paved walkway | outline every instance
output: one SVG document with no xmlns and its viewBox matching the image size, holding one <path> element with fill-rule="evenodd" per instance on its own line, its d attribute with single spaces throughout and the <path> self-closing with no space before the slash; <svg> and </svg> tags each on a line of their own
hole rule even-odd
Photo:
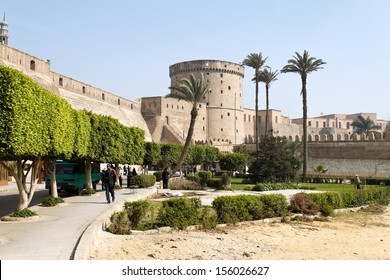
<svg viewBox="0 0 390 280">
<path fill-rule="evenodd" d="M 56 260 L 85 259 L 88 254 L 89 245 L 92 240 L 96 230 L 100 229 L 109 218 L 113 212 L 122 209 L 124 201 L 133 201 L 145 198 L 157 192 L 157 184 L 153 188 L 132 190 L 125 188 L 121 190 L 116 190 L 116 199 L 114 203 L 107 204 L 104 191 L 98 191 L 97 194 L 90 196 L 71 196 L 64 198 L 66 203 L 53 207 L 44 207 L 36 205 L 29 208 L 38 213 L 39 217 L 28 221 L 0 221 L 0 259 L 5 260 Z M 15 183 L 10 183 L 9 187 L 0 187 L 1 191 L 13 192 L 17 192 Z M 3 196 L 9 193 L 2 193 Z"/>
</svg>

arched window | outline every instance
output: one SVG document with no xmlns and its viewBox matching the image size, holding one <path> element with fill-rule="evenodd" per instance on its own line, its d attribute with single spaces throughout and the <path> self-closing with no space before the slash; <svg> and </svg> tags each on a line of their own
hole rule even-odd
<svg viewBox="0 0 390 280">
<path fill-rule="evenodd" d="M 118 105 L 120 105 L 120 99 L 118 99 Z"/>
<path fill-rule="evenodd" d="M 105 100 L 105 95 L 106 94 L 102 93 L 102 100 Z"/>
<path fill-rule="evenodd" d="M 60 77 L 59 80 L 59 85 L 62 86 L 63 86 L 63 78 Z"/>
<path fill-rule="evenodd" d="M 166 118 L 166 123 L 169 124 L 169 117 L 168 116 L 164 117 Z"/>
<path fill-rule="evenodd" d="M 35 62 L 36 61 L 32 60 L 30 62 L 30 70 L 36 71 L 35 70 Z"/>
<path fill-rule="evenodd" d="M 86 93 L 86 89 L 84 85 L 82 88 L 82 93 L 85 94 Z"/>
</svg>

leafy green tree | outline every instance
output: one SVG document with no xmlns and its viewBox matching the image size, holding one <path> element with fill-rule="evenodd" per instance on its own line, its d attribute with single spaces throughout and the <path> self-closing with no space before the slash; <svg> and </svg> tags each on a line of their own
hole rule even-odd
<svg viewBox="0 0 390 280">
<path fill-rule="evenodd" d="M 19 202 L 16 210 L 18 211 L 27 208 L 34 194 L 36 178 L 41 157 L 47 155 L 49 151 L 51 143 L 49 128 L 47 121 L 50 117 L 48 107 L 51 106 L 53 95 L 41 88 L 29 78 L 25 75 L 18 71 L 8 67 L 0 66 L 0 157 L 2 166 L 8 170 L 9 174 L 15 178 L 19 193 Z M 31 173 L 31 181 L 29 186 L 27 186 L 27 178 Z M 7 160 L 15 161 L 12 165 L 8 167 Z"/>
<path fill-rule="evenodd" d="M 162 165 L 165 169 L 165 167 L 169 167 L 173 165 L 178 162 L 183 152 L 183 145 L 177 144 L 170 144 L 166 143 L 168 144 L 162 144 L 161 147 L 161 160 L 160 165 Z M 172 171 L 172 175 L 175 172 L 177 171 Z"/>
<path fill-rule="evenodd" d="M 193 166 L 195 165 L 199 165 L 204 163 L 206 154 L 204 146 L 195 145 L 191 145 L 187 154 L 185 161 L 185 163 Z"/>
<path fill-rule="evenodd" d="M 297 172 L 301 166 L 300 160 L 295 156 L 290 144 L 286 137 L 277 137 L 270 135 L 262 136 L 260 141 L 259 150 L 252 163 L 249 167 L 249 173 L 253 175 L 256 182 L 269 182 L 289 180 L 295 178 Z"/>
<path fill-rule="evenodd" d="M 267 65 L 264 69 L 259 72 L 259 81 L 265 83 L 266 93 L 266 113 L 265 130 L 265 134 L 269 133 L 268 132 L 269 114 L 269 89 L 271 85 L 271 83 L 277 80 L 278 72 L 279 71 L 271 71 L 273 70 L 269 67 Z"/>
<path fill-rule="evenodd" d="M 321 59 L 317 59 L 309 55 L 308 51 L 305 50 L 302 56 L 297 51 L 292 59 L 288 60 L 288 64 L 282 68 L 281 73 L 296 73 L 300 75 L 301 79 L 302 87 L 301 91 L 303 106 L 303 168 L 303 178 L 305 178 L 307 174 L 308 148 L 307 150 L 307 92 L 306 88 L 307 80 L 307 75 L 313 72 L 324 68 L 321 66 L 327 63 Z"/>
<path fill-rule="evenodd" d="M 267 58 L 263 59 L 262 54 L 263 53 L 250 53 L 243 61 L 243 65 L 253 68 L 255 71 L 254 78 L 255 76 L 255 130 L 255 137 L 256 151 L 258 151 L 258 110 L 259 112 L 258 105 L 259 103 L 258 98 L 259 92 L 258 88 L 259 80 L 259 72 L 261 68 L 264 64 Z"/>
<path fill-rule="evenodd" d="M 157 143 L 153 142 L 146 142 L 145 145 L 145 151 L 144 162 L 142 162 L 146 165 L 151 165 L 155 166 L 158 165 L 161 160 L 161 145 Z"/>
<path fill-rule="evenodd" d="M 236 153 L 232 152 L 233 153 L 229 153 L 221 155 L 219 162 L 221 169 L 229 171 L 230 176 L 233 176 L 233 172 L 236 171 L 242 171 L 244 168 L 247 161 L 246 155 L 240 153 Z"/>
<path fill-rule="evenodd" d="M 58 198 L 55 172 L 56 174 L 56 159 L 70 159 L 74 150 L 76 125 L 74 108 L 73 110 L 68 102 L 52 94 L 52 100 L 51 105 L 48 109 L 51 118 L 47 120 L 51 137 L 50 148 L 49 152 L 44 158 L 46 172 L 50 177 L 50 184 L 51 182 L 50 190 L 51 196 Z"/>
<path fill-rule="evenodd" d="M 381 128 L 379 125 L 375 125 L 375 123 L 371 120 L 369 116 L 365 119 L 363 116 L 359 115 L 352 123 L 351 125 L 354 129 L 354 132 L 358 134 L 363 134 L 363 133 L 367 134 L 370 132 L 377 130 Z"/>
<path fill-rule="evenodd" d="M 205 158 L 204 162 L 207 170 L 210 170 L 213 164 L 218 161 L 221 155 L 221 153 L 218 148 L 209 146 L 205 146 Z"/>
<path fill-rule="evenodd" d="M 195 125 L 198 112 L 198 104 L 202 102 L 204 98 L 208 91 L 208 83 L 205 82 L 203 72 L 200 79 L 196 79 L 194 75 L 191 74 L 189 78 L 184 78 L 177 84 L 168 88 L 172 91 L 165 97 L 172 98 L 185 101 L 191 104 L 192 106 L 190 123 L 188 131 L 186 140 L 183 148 L 182 153 L 177 163 L 171 172 L 174 173 L 180 169 L 182 164 L 183 163 L 188 151 L 191 144 Z"/>
</svg>

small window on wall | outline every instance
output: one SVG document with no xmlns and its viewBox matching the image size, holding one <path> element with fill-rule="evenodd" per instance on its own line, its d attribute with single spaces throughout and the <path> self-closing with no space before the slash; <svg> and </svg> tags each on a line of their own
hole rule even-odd
<svg viewBox="0 0 390 280">
<path fill-rule="evenodd" d="M 311 121 L 308 121 L 308 126 L 310 126 L 311 128 L 312 124 Z"/>
<path fill-rule="evenodd" d="M 228 90 L 231 90 L 231 86 L 228 86 Z"/>
<path fill-rule="evenodd" d="M 130 105 L 131 109 L 133 109 L 133 104 Z"/>
<path fill-rule="evenodd" d="M 35 70 L 35 62 L 36 61 L 32 60 L 30 62 L 30 70 L 36 71 Z"/>
<path fill-rule="evenodd" d="M 221 72 L 220 77 L 223 78 L 223 74 Z"/>
<path fill-rule="evenodd" d="M 105 100 L 105 95 L 106 94 L 102 93 L 102 100 Z"/>
<path fill-rule="evenodd" d="M 120 105 L 120 99 L 118 99 L 118 105 Z"/>
<path fill-rule="evenodd" d="M 59 85 L 62 86 L 63 86 L 63 78 L 59 78 Z"/>
<path fill-rule="evenodd" d="M 167 104 L 167 108 L 169 108 L 169 104 Z"/>
<path fill-rule="evenodd" d="M 221 94 L 223 94 L 223 90 L 221 90 Z"/>
<path fill-rule="evenodd" d="M 223 131 L 223 128 L 221 128 L 221 131 Z"/>
<path fill-rule="evenodd" d="M 227 116 L 230 116 L 230 113 L 228 111 Z"/>
<path fill-rule="evenodd" d="M 84 85 L 82 88 L 82 93 L 85 94 L 86 93 L 86 89 Z"/>
<path fill-rule="evenodd" d="M 221 119 L 223 119 L 223 115 L 221 115 Z"/>
</svg>

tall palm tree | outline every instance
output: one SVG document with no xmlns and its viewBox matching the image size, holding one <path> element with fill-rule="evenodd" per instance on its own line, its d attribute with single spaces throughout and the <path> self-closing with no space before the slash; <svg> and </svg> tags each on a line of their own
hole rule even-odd
<svg viewBox="0 0 390 280">
<path fill-rule="evenodd" d="M 297 52 L 295 52 L 295 56 L 293 56 L 293 59 L 288 60 L 288 64 L 283 67 L 281 71 L 283 73 L 298 73 L 301 77 L 302 87 L 301 92 L 303 104 L 303 165 L 303 178 L 305 178 L 307 173 L 307 162 L 308 158 L 307 141 L 307 90 L 306 92 L 307 75 L 313 72 L 323 68 L 322 65 L 327 63 L 321 59 L 317 59 L 309 55 L 308 51 L 305 50 L 302 56 Z"/>
<path fill-rule="evenodd" d="M 356 120 L 355 120 L 350 124 L 353 126 L 354 130 L 355 133 L 360 134 L 364 133 L 367 134 L 372 131 L 375 130 L 377 130 L 381 128 L 379 125 L 375 125 L 373 121 L 372 120 L 371 121 L 369 115 L 366 120 L 363 116 L 359 115 Z"/>
<path fill-rule="evenodd" d="M 248 66 L 255 69 L 255 121 L 255 135 L 256 153 L 258 150 L 258 90 L 259 76 L 259 72 L 261 68 L 264 64 L 267 58 L 263 58 L 261 53 L 251 53 L 243 60 L 242 64 L 246 66 Z"/>
<path fill-rule="evenodd" d="M 265 130 L 265 134 L 266 136 L 268 132 L 269 114 L 269 89 L 271 85 L 271 83 L 277 80 L 278 73 L 277 69 L 276 71 L 272 71 L 271 67 L 265 66 L 265 68 L 259 72 L 259 81 L 265 83 L 266 91 L 266 117 Z M 251 79 L 254 80 L 255 78 Z"/>
<path fill-rule="evenodd" d="M 208 88 L 208 83 L 205 82 L 203 72 L 200 79 L 196 79 L 192 73 L 189 78 L 184 78 L 178 83 L 170 87 L 171 93 L 165 96 L 168 98 L 174 98 L 179 100 L 183 100 L 191 104 L 192 106 L 190 123 L 184 147 L 178 162 L 172 171 L 172 174 L 181 169 L 182 162 L 183 163 L 189 149 L 191 143 L 195 125 L 196 120 L 198 113 L 198 105 L 204 98 L 209 89 Z"/>
</svg>

